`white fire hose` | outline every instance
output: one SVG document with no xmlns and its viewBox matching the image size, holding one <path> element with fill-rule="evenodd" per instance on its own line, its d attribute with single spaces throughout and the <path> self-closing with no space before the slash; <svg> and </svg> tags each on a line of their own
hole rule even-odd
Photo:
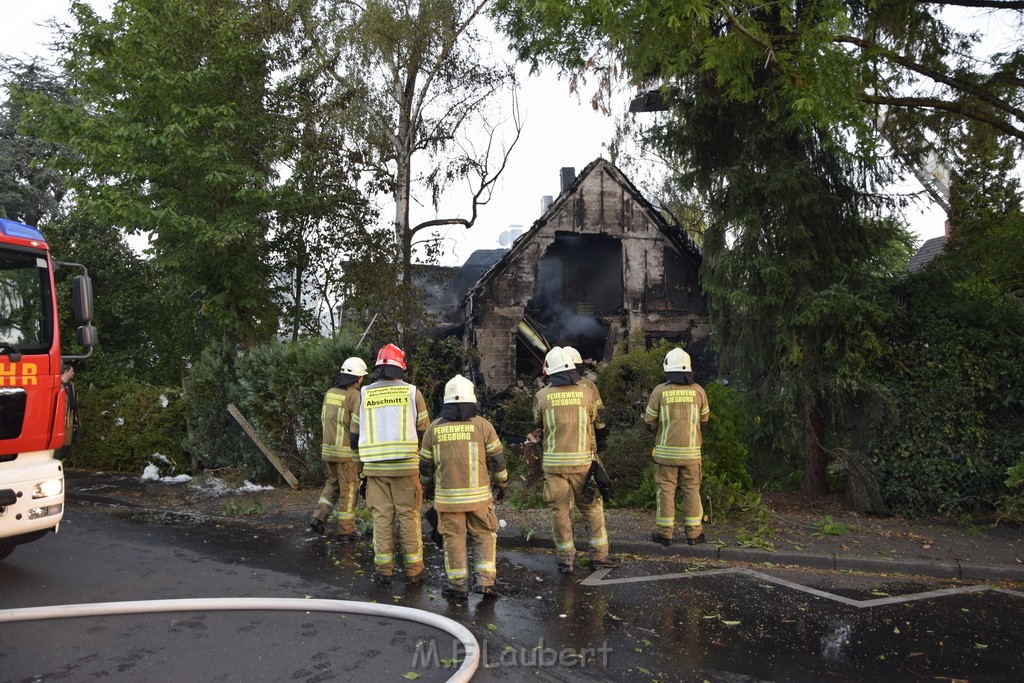
<svg viewBox="0 0 1024 683">
<path fill-rule="evenodd" d="M 393 605 L 340 600 L 285 598 L 196 598 L 79 604 L 12 609 L 0 609 L 0 623 L 79 617 L 88 617 L 177 612 L 236 611 L 289 611 L 322 612 L 366 615 L 398 619 L 426 625 L 448 633 L 462 644 L 466 656 L 448 681 L 462 683 L 469 682 L 479 665 L 480 649 L 475 637 L 465 627 L 449 618 L 419 609 Z"/>
</svg>

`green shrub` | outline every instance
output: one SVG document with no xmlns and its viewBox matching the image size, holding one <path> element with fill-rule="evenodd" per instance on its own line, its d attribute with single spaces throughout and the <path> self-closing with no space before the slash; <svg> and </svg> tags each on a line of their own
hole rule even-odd
<svg viewBox="0 0 1024 683">
<path fill-rule="evenodd" d="M 1021 340 L 1024 336 L 1024 308 L 1020 301 L 976 277 L 957 282 L 940 270 L 928 271 L 909 279 L 903 290 L 907 310 L 902 325 L 892 331 L 893 352 L 881 375 L 891 391 L 891 407 L 879 426 L 869 455 L 881 482 L 883 499 L 891 511 L 909 515 L 947 514 L 951 516 L 974 511 L 990 511 L 1007 495 L 1006 471 L 1018 463 L 1024 448 L 1024 365 L 1020 361 Z"/>
<path fill-rule="evenodd" d="M 517 478 L 510 480 L 508 494 L 504 502 L 510 507 L 516 509 L 536 509 L 546 507 L 543 498 L 543 481 L 538 481 L 530 485 Z"/>
<path fill-rule="evenodd" d="M 240 467 L 258 480 L 266 478 L 272 469 L 270 465 L 229 414 L 226 405 L 239 402 L 239 392 L 235 376 L 235 368 L 238 358 L 237 350 L 221 342 L 207 347 L 190 369 L 186 383 L 185 401 L 190 430 L 185 446 L 204 470 L 228 467 Z"/>
<path fill-rule="evenodd" d="M 467 370 L 475 361 L 477 355 L 475 348 L 466 349 L 459 337 L 449 336 L 435 340 L 414 349 L 409 355 L 409 364 L 408 381 L 416 385 L 424 396 L 432 419 L 440 409 L 443 402 L 445 384 L 457 374 L 466 374 Z"/>
<path fill-rule="evenodd" d="M 653 479 L 654 466 L 652 456 L 653 436 L 645 426 L 636 425 L 619 428 L 610 428 L 608 447 L 602 458 L 603 463 L 612 482 L 615 493 L 614 505 L 630 507 L 654 507 L 657 489 Z"/>
<path fill-rule="evenodd" d="M 753 481 L 747 469 L 748 449 L 746 445 L 749 429 L 749 425 L 742 395 L 727 385 L 716 381 L 705 387 L 711 409 L 711 416 L 707 424 L 702 427 L 704 466 L 705 477 L 711 476 L 720 478 L 726 484 L 738 484 L 743 491 L 753 489 Z"/>
<path fill-rule="evenodd" d="M 504 437 L 512 441 L 522 441 L 532 431 L 536 428 L 533 418 L 533 405 L 535 390 L 522 381 L 509 390 L 506 399 L 489 408 L 485 407 L 481 414 L 492 422 L 497 432 Z"/>
<path fill-rule="evenodd" d="M 261 481 L 277 477 L 275 470 L 227 412 L 227 403 L 234 403 L 252 425 L 263 442 L 280 456 L 297 477 L 306 481 L 321 481 L 323 474 L 320 455 L 321 439 L 320 415 L 324 393 L 332 386 L 345 359 L 351 356 L 368 357 L 345 338 L 319 338 L 295 343 L 271 343 L 255 347 L 242 357 L 222 346 L 207 348 L 190 373 L 188 402 L 192 429 L 189 445 L 205 468 L 240 467 Z"/>
<path fill-rule="evenodd" d="M 633 350 L 616 356 L 606 365 L 598 369 L 597 384 L 608 413 L 608 424 L 618 426 L 643 424 L 643 414 L 653 388 L 664 380 L 663 365 L 664 356 L 672 346 L 663 341 L 650 349 Z"/>
<path fill-rule="evenodd" d="M 79 413 L 81 424 L 77 441 L 72 447 L 67 463 L 71 466 L 108 471 L 141 474 L 147 463 L 157 464 L 165 475 L 173 469 L 179 474 L 188 470 L 188 459 L 181 446 L 185 431 L 185 411 L 179 388 L 155 387 L 133 383 L 124 383 L 105 389 L 85 387 L 79 387 Z M 173 467 L 160 460 L 158 453 L 173 463 Z"/>
<path fill-rule="evenodd" d="M 1000 499 L 997 505 L 997 509 L 1001 517 L 1019 524 L 1024 524 L 1024 459 L 1021 459 L 1017 464 L 1006 469 L 1007 478 L 1004 482 L 1007 488 L 1007 492 Z"/>
</svg>

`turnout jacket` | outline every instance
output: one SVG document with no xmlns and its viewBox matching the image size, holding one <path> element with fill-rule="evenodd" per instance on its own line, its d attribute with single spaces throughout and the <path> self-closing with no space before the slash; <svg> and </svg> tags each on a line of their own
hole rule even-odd
<svg viewBox="0 0 1024 683">
<path fill-rule="evenodd" d="M 563 386 L 549 386 L 542 389 L 535 396 L 533 411 L 535 422 L 543 427 L 542 450 L 542 467 L 544 472 L 562 474 L 588 472 L 596 450 L 594 427 L 598 419 L 595 393 L 582 384 L 568 384 Z"/>
<path fill-rule="evenodd" d="M 592 392 L 595 399 L 596 419 L 592 426 L 590 437 L 594 446 L 594 452 L 596 453 L 598 449 L 597 431 L 606 429 L 606 410 L 601 397 L 596 383 L 587 377 L 581 377 L 577 384 L 589 388 Z"/>
<path fill-rule="evenodd" d="M 708 401 L 704 388 L 697 384 L 684 385 L 666 382 L 659 385 L 653 390 L 644 415 L 645 422 L 656 429 L 656 437 L 652 455 L 656 463 L 667 465 L 678 465 L 683 462 L 701 458 L 702 438 L 700 424 L 708 421 L 710 413 Z"/>
<path fill-rule="evenodd" d="M 346 387 L 332 387 L 325 395 L 321 415 L 323 432 L 322 449 L 322 460 L 329 462 L 350 462 L 355 454 L 350 445 L 351 420 L 358 415 L 360 400 L 360 391 L 354 384 Z"/>
<path fill-rule="evenodd" d="M 424 435 L 419 454 L 419 468 L 421 483 L 426 487 L 435 486 L 434 508 L 440 512 L 465 512 L 484 508 L 492 502 L 491 483 L 504 484 L 508 479 L 502 445 L 492 424 L 482 417 L 475 416 L 465 421 L 451 421 L 440 418 L 431 423 Z"/>
<path fill-rule="evenodd" d="M 419 444 L 419 432 L 425 431 L 429 425 L 429 418 L 424 398 L 415 386 L 400 380 L 390 380 L 384 379 L 363 387 L 361 391 L 361 401 L 358 412 L 353 415 L 351 422 L 351 433 L 358 436 L 358 450 L 353 459 L 362 464 L 362 472 L 367 476 L 405 476 L 418 474 L 417 456 Z"/>
</svg>

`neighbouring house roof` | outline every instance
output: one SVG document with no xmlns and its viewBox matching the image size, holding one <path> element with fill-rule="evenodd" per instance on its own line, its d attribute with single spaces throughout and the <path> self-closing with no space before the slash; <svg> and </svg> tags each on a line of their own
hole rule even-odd
<svg viewBox="0 0 1024 683">
<path fill-rule="evenodd" d="M 496 249 L 479 249 L 473 252 L 461 266 L 461 289 L 459 293 L 460 301 L 467 293 L 492 266 L 496 263 L 508 252 L 508 248 L 498 248 Z"/>
<path fill-rule="evenodd" d="M 927 265 L 944 251 L 945 240 L 945 236 L 939 236 L 925 241 L 907 264 L 907 270 L 910 272 L 917 272 Z"/>
<path fill-rule="evenodd" d="M 678 223 L 668 223 L 661 212 L 643 196 L 633 183 L 615 166 L 611 162 L 599 157 L 582 170 L 575 179 L 551 204 L 541 217 L 537 219 L 527 231 L 520 235 L 492 266 L 484 272 L 466 294 L 467 299 L 484 288 L 491 279 L 504 270 L 507 264 L 526 248 L 531 240 L 578 190 L 583 181 L 600 167 L 607 171 L 640 205 L 660 230 L 680 253 L 691 253 L 699 262 L 703 259 L 699 247 Z"/>
<path fill-rule="evenodd" d="M 424 291 L 424 305 L 430 311 L 446 311 L 458 306 L 470 288 L 475 284 L 482 274 L 492 266 L 508 250 L 504 248 L 496 249 L 480 249 L 473 252 L 461 266 L 441 266 L 416 264 L 413 274 L 413 283 Z"/>
</svg>

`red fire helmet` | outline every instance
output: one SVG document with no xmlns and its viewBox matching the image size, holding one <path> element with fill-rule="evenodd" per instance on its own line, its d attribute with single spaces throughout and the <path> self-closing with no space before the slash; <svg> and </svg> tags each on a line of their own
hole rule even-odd
<svg viewBox="0 0 1024 683">
<path fill-rule="evenodd" d="M 400 367 L 403 371 L 407 369 L 405 353 L 396 344 L 390 343 L 384 346 L 379 350 L 376 361 L 375 366 L 388 365 Z"/>
</svg>

